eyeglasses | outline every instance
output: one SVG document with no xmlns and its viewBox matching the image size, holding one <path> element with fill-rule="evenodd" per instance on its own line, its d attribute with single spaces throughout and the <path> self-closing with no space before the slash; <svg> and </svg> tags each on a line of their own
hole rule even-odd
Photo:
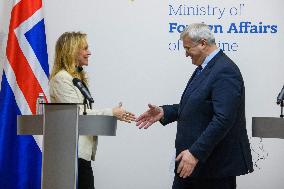
<svg viewBox="0 0 284 189">
<path fill-rule="evenodd" d="M 202 44 L 199 42 L 203 40 L 201 39 L 196 42 L 193 43 L 197 43 L 196 44 L 192 46 L 187 46 L 183 48 L 187 51 L 188 51 L 193 48 L 199 45 L 200 44 Z"/>
</svg>

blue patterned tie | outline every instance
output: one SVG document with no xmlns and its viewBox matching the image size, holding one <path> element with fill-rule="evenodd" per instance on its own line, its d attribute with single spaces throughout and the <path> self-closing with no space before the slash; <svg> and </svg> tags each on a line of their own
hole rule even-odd
<svg viewBox="0 0 284 189">
<path fill-rule="evenodd" d="M 200 64 L 195 70 L 194 74 L 192 78 L 187 85 L 185 91 L 189 88 L 196 79 L 199 74 L 200 74 L 202 70 L 202 66 Z"/>
<path fill-rule="evenodd" d="M 202 70 L 202 66 L 200 65 L 196 68 L 195 73 L 192 79 L 187 88 L 189 88 L 194 82 L 198 77 L 198 76 L 201 72 Z"/>
<path fill-rule="evenodd" d="M 198 76 L 201 72 L 202 70 L 202 66 L 200 64 L 196 69 L 196 73 L 194 77 Z"/>
<path fill-rule="evenodd" d="M 190 95 L 185 93 L 187 92 L 187 91 L 191 86 L 196 79 L 199 74 L 200 74 L 202 70 L 202 66 L 201 65 L 196 68 L 194 73 L 195 73 L 192 78 L 188 83 L 183 93 L 180 104 L 182 105 L 183 99 L 186 98 L 187 95 Z"/>
<path fill-rule="evenodd" d="M 195 80 L 196 80 L 198 75 L 200 74 L 202 70 L 202 66 L 200 64 L 195 70 L 195 74 L 194 74 L 192 79 L 191 80 L 189 84 L 190 87 Z"/>
</svg>

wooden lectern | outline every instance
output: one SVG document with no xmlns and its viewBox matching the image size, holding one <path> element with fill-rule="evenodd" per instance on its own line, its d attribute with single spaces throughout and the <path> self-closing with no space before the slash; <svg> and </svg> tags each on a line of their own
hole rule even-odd
<svg viewBox="0 0 284 189">
<path fill-rule="evenodd" d="M 17 117 L 17 133 L 20 135 L 43 135 L 42 166 L 42 176 L 41 189 L 76 189 L 77 185 L 77 169 L 78 147 L 78 135 L 91 135 L 95 136 L 99 135 L 116 136 L 117 119 L 111 116 L 93 115 L 79 115 L 79 104 L 74 104 L 53 103 L 49 104 L 44 104 L 44 115 L 22 115 Z"/>
</svg>

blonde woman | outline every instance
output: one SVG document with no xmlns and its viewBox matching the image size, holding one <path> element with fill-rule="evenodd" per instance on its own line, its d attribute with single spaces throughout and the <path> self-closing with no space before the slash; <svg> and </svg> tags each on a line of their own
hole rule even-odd
<svg viewBox="0 0 284 189">
<path fill-rule="evenodd" d="M 55 58 L 50 80 L 50 95 L 52 103 L 83 103 L 84 98 L 79 89 L 73 85 L 72 79 L 76 78 L 80 79 L 86 86 L 88 85 L 86 74 L 82 67 L 88 65 L 88 58 L 91 54 L 88 48 L 87 38 L 86 34 L 79 32 L 66 32 L 61 35 L 57 41 L 55 49 Z M 97 137 L 89 136 L 79 136 L 79 150 L 78 154 L 79 158 L 78 165 L 78 185 L 79 189 L 94 189 L 94 182 L 93 173 L 91 165 L 91 160 L 94 160 L 97 142 Z M 87 114 L 103 115 L 116 116 L 120 121 L 130 122 L 135 120 L 135 116 L 130 112 L 125 111 L 122 107 L 122 103 L 117 106 L 118 107 L 101 109 L 86 109 Z M 83 112 L 82 107 L 79 112 Z"/>
</svg>

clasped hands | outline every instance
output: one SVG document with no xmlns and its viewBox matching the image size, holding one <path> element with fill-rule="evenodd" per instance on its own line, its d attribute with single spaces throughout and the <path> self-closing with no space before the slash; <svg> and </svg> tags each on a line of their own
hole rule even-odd
<svg viewBox="0 0 284 189">
<path fill-rule="evenodd" d="M 119 119 L 118 120 L 126 122 L 131 123 L 131 121 L 136 121 L 136 126 L 140 129 L 144 128 L 145 130 L 149 127 L 154 123 L 164 118 L 164 112 L 162 108 L 151 104 L 148 104 L 149 109 L 138 117 L 137 119 L 134 114 L 123 109 L 122 104 L 120 102 L 118 106 L 113 108 L 113 115 L 117 117 Z M 198 161 L 189 151 L 190 150 L 184 150 L 176 157 L 176 161 L 180 161 L 177 169 L 177 173 L 180 177 L 185 178 L 190 176 L 194 169 Z"/>
<path fill-rule="evenodd" d="M 138 126 L 139 124 L 139 129 L 143 128 L 147 129 L 150 126 L 155 122 L 160 120 L 163 116 L 163 109 L 161 108 L 150 104 L 148 105 L 150 109 L 136 119 L 135 114 L 131 113 L 132 112 L 127 111 L 122 107 L 122 103 L 120 102 L 118 106 L 113 108 L 112 111 L 114 116 L 117 117 L 118 120 L 126 122 L 131 123 L 131 121 L 136 121 L 137 123 L 136 125 Z"/>
</svg>

